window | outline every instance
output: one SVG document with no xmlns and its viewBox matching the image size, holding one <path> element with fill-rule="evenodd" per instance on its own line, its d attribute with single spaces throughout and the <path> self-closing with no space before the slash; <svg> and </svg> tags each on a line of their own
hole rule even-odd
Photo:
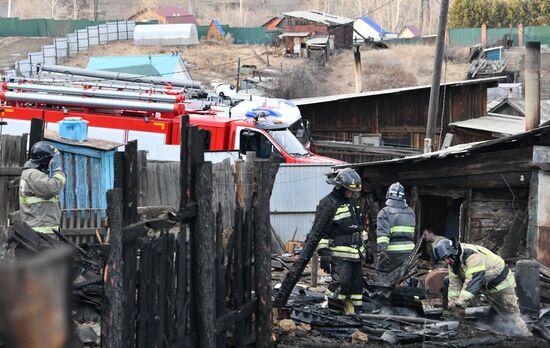
<svg viewBox="0 0 550 348">
<path fill-rule="evenodd" d="M 249 151 L 255 152 L 258 158 L 267 159 L 274 155 L 279 159 L 284 158 L 278 150 L 265 135 L 260 132 L 248 129 L 243 129 L 240 134 L 240 153 L 244 155 Z"/>
<path fill-rule="evenodd" d="M 287 128 L 282 130 L 269 130 L 268 133 L 275 139 L 276 143 L 282 147 L 285 152 L 294 157 L 297 156 L 309 156 L 310 154 L 295 136 Z"/>
</svg>

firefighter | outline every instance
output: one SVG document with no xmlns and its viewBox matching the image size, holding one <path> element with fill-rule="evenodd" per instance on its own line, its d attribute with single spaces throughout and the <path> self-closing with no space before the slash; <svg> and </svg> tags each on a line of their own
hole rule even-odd
<svg viewBox="0 0 550 348">
<path fill-rule="evenodd" d="M 461 313 L 473 299 L 481 293 L 485 294 L 494 309 L 504 318 L 509 318 L 516 326 L 519 334 L 526 336 L 532 336 L 520 314 L 515 289 L 516 284 L 514 274 L 509 269 L 502 258 L 485 248 L 478 245 L 454 242 L 445 238 L 436 242 L 434 246 L 434 254 L 437 260 L 444 260 L 448 266 L 449 274 L 448 305 L 452 312 Z"/>
<path fill-rule="evenodd" d="M 378 253 L 377 270 L 378 278 L 380 279 L 400 266 L 408 258 L 415 247 L 414 236 L 416 220 L 414 211 L 407 204 L 405 198 L 405 189 L 398 181 L 390 186 L 387 192 L 385 206 L 379 213 L 377 217 L 377 249 Z"/>
<path fill-rule="evenodd" d="M 54 156 L 60 152 L 50 143 L 41 141 L 34 144 L 30 152 L 31 159 L 24 164 L 24 169 L 21 176 L 19 191 L 20 211 L 20 220 L 26 223 L 36 231 L 41 233 L 50 234 L 54 234 L 54 230 L 59 230 L 59 225 L 61 217 L 61 212 L 59 200 L 59 192 L 63 189 L 66 179 L 65 175 L 59 167 L 54 170 L 52 176 L 50 176 L 50 168 L 53 163 Z"/>
<path fill-rule="evenodd" d="M 430 258 L 431 264 L 433 266 L 434 266 L 436 262 L 435 257 L 433 253 L 433 247 L 436 242 L 440 240 L 446 238 L 435 233 L 433 228 L 432 227 L 428 227 L 423 230 L 423 238 L 425 242 L 426 240 L 426 251 Z"/>
<path fill-rule="evenodd" d="M 317 251 L 321 258 L 321 268 L 332 275 L 332 281 L 328 286 L 326 293 L 329 308 L 342 308 L 342 301 L 345 313 L 355 313 L 361 310 L 363 294 L 363 279 L 361 261 L 373 258 L 366 246 L 367 234 L 363 227 L 363 214 L 353 194 L 361 191 L 361 178 L 354 170 L 347 168 L 340 171 L 334 179 L 328 179 L 327 182 L 335 186 L 332 192 L 321 201 L 320 205 L 332 204 L 336 208 L 330 225 L 323 229 L 321 233 L 321 239 L 317 247 Z M 318 214 L 322 214 L 322 210 L 318 208 Z"/>
</svg>

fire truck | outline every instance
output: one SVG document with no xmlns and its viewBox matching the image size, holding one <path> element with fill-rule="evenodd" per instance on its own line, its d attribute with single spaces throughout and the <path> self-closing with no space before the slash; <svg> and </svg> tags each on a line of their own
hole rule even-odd
<svg viewBox="0 0 550 348">
<path fill-rule="evenodd" d="M 88 122 L 88 137 L 124 143 L 137 138 L 139 149 L 147 150 L 149 159 L 168 160 L 179 160 L 180 125 L 182 116 L 189 116 L 190 123 L 208 132 L 207 146 L 210 151 L 237 151 L 243 156 L 249 151 L 254 151 L 259 158 L 276 157 L 280 162 L 293 163 L 342 163 L 337 160 L 314 154 L 303 145 L 288 128 L 291 120 L 296 119 L 295 113 L 285 117 L 294 106 L 288 102 L 271 103 L 251 100 L 250 107 L 217 104 L 207 100 L 189 99 L 183 94 L 169 90 L 165 93 L 135 90 L 128 91 L 103 88 L 77 87 L 23 82 L 3 82 L 0 94 L 0 106 L 3 110 L 1 117 L 8 124 L 3 126 L 3 134 L 20 134 L 28 132 L 31 118 L 40 118 L 44 120 L 48 129 L 58 130 L 58 122 L 68 117 L 77 117 Z"/>
</svg>

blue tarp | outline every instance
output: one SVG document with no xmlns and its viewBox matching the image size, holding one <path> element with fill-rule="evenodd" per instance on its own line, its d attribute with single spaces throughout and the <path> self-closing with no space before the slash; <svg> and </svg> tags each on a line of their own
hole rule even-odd
<svg viewBox="0 0 550 348">
<path fill-rule="evenodd" d="M 169 78 L 190 78 L 182 75 L 182 70 L 186 70 L 181 57 L 177 54 L 173 55 L 132 56 L 106 56 L 90 57 L 87 68 L 91 70 L 103 70 L 137 74 L 142 75 L 156 75 Z"/>
</svg>

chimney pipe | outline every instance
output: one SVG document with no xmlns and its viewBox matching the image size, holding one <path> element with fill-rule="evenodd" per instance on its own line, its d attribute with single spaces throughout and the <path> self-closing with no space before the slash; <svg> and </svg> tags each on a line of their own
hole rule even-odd
<svg viewBox="0 0 550 348">
<path fill-rule="evenodd" d="M 525 129 L 528 131 L 538 127 L 540 123 L 540 42 L 526 42 L 525 67 Z"/>
</svg>

